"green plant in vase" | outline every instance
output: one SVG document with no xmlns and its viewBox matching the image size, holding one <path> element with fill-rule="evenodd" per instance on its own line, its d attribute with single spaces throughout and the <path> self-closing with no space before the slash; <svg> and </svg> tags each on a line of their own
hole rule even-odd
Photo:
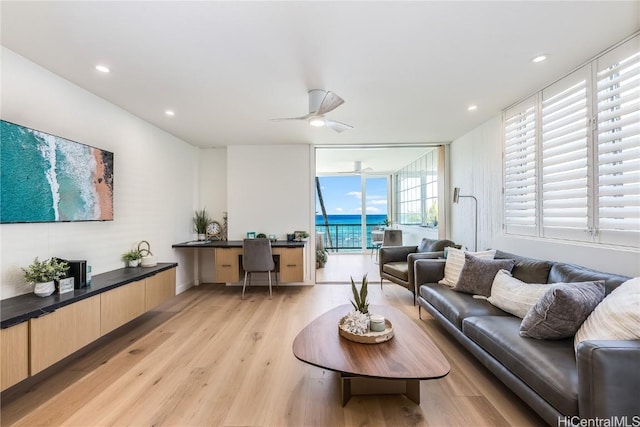
<svg viewBox="0 0 640 427">
<path fill-rule="evenodd" d="M 204 207 L 202 210 L 196 210 L 193 219 L 194 226 L 194 230 L 198 235 L 198 240 L 204 240 L 206 235 L 207 227 L 211 221 Z"/>
<path fill-rule="evenodd" d="M 135 249 L 127 252 L 122 255 L 122 260 L 127 263 L 127 266 L 132 267 L 136 267 L 139 265 L 140 261 L 142 258 L 142 254 L 139 250 Z"/>
<path fill-rule="evenodd" d="M 54 282 L 65 277 L 69 267 L 68 263 L 55 258 L 51 258 L 44 261 L 40 261 L 37 256 L 32 263 L 26 269 L 22 268 L 25 279 L 29 284 L 33 285 L 35 294 L 42 297 L 51 295 L 55 290 L 55 286 Z"/>
<path fill-rule="evenodd" d="M 342 327 L 349 332 L 360 335 L 367 333 L 369 330 L 369 320 L 370 322 L 368 311 L 369 304 L 367 300 L 368 288 L 367 289 L 368 282 L 365 274 L 362 279 L 360 290 L 358 290 L 352 277 L 351 282 L 353 297 L 352 303 L 354 310 L 345 316 L 342 321 Z"/>
</svg>

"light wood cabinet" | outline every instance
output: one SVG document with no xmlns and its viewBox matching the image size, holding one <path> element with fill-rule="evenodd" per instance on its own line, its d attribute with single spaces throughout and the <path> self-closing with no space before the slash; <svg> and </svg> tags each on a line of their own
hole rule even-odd
<svg viewBox="0 0 640 427">
<path fill-rule="evenodd" d="M 281 283 L 294 282 L 304 282 L 304 271 L 303 248 L 273 248 L 273 255 L 279 255 L 279 279 Z"/>
<path fill-rule="evenodd" d="M 29 331 L 30 341 L 30 372 L 32 376 L 100 337 L 100 296 L 94 296 L 58 309 L 41 317 L 30 319 Z"/>
<path fill-rule="evenodd" d="M 145 288 L 145 310 L 148 311 L 152 309 L 175 296 L 176 288 L 176 269 L 171 269 L 159 273 L 146 279 Z"/>
<path fill-rule="evenodd" d="M 241 277 L 241 256 L 243 252 L 243 248 L 215 248 L 214 254 L 215 260 L 215 280 L 219 283 L 234 283 L 240 281 Z"/>
<path fill-rule="evenodd" d="M 29 376 L 29 335 L 28 322 L 24 322 L 1 330 L 0 335 L 0 382 L 1 390 L 4 390 L 25 379 Z"/>
<path fill-rule="evenodd" d="M 101 335 L 104 335 L 144 313 L 145 309 L 146 288 L 145 283 L 147 279 L 125 285 L 103 293 L 100 296 L 101 299 L 99 312 L 101 317 Z"/>
</svg>

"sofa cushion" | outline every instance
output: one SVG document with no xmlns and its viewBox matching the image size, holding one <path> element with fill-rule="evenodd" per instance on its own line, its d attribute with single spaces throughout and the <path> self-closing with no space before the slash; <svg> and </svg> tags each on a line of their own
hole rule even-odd
<svg viewBox="0 0 640 427">
<path fill-rule="evenodd" d="M 573 337 L 587 317 L 604 297 L 604 281 L 595 281 L 593 282 L 586 282 L 566 283 L 554 285 L 529 311 L 523 319 L 520 328 L 520 336 L 541 339 L 559 339 Z"/>
<path fill-rule="evenodd" d="M 408 274 L 408 264 L 405 260 L 405 262 L 391 262 L 383 264 L 383 270 L 384 272 L 407 282 L 409 281 Z"/>
<path fill-rule="evenodd" d="M 512 316 L 483 316 L 466 318 L 463 322 L 462 330 L 465 335 L 479 345 L 552 405 L 561 413 L 569 416 L 578 414 L 578 376 L 575 355 L 571 339 L 555 340 L 537 340 L 519 336 L 520 319 Z"/>
<path fill-rule="evenodd" d="M 515 264 L 515 260 L 507 259 L 498 260 L 492 259 L 483 259 L 465 252 L 465 262 L 457 282 L 453 289 L 456 291 L 469 293 L 489 297 L 493 281 L 498 271 L 503 270 L 510 272 Z"/>
<path fill-rule="evenodd" d="M 508 314 L 487 302 L 485 299 L 476 299 L 470 294 L 457 292 L 445 285 L 435 283 L 430 284 L 425 284 L 420 287 L 420 295 L 435 308 L 445 317 L 459 329 L 462 329 L 462 322 L 464 318 L 471 316 L 508 316 Z"/>
<path fill-rule="evenodd" d="M 549 283 L 560 282 L 582 282 L 599 280 L 603 280 L 605 283 L 605 294 L 607 295 L 614 289 L 623 283 L 630 279 L 630 277 L 601 272 L 577 265 L 562 263 L 554 263 L 550 271 L 548 281 Z"/>
<path fill-rule="evenodd" d="M 530 283 L 539 284 L 548 283 L 548 276 L 553 263 L 554 262 L 525 257 L 497 250 L 494 259 L 512 259 L 516 261 L 516 263 L 512 271 L 512 276 L 526 283 Z"/>
<path fill-rule="evenodd" d="M 514 277 L 507 271 L 501 270 L 495 276 L 488 301 L 495 306 L 522 319 L 545 293 L 549 290 L 551 285 L 545 283 L 541 284 L 536 284 L 526 283 Z"/>
<path fill-rule="evenodd" d="M 444 239 L 440 240 L 431 239 L 423 238 L 417 247 L 417 253 L 424 252 L 437 252 L 444 251 L 444 247 L 454 246 L 455 244 L 453 241 Z"/>
<path fill-rule="evenodd" d="M 640 339 L 640 278 L 635 278 L 627 281 L 614 290 L 595 308 L 576 333 L 574 343 L 576 348 L 581 341 L 588 340 L 625 340 Z"/>
<path fill-rule="evenodd" d="M 446 256 L 445 270 L 445 274 L 443 279 L 439 283 L 452 287 L 456 285 L 465 262 L 465 251 L 453 248 L 449 248 L 447 258 Z M 493 259 L 495 252 L 494 250 L 471 253 L 480 258 Z"/>
</svg>

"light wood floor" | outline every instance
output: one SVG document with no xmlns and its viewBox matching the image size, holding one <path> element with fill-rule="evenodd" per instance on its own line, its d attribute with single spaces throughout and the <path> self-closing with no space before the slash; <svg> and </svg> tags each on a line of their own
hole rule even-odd
<svg viewBox="0 0 640 427">
<path fill-rule="evenodd" d="M 308 287 L 280 287 L 269 301 L 265 287 L 250 287 L 246 300 L 240 300 L 240 288 L 215 285 L 204 285 L 190 289 L 154 311 L 147 314 L 102 339 L 90 349 L 81 351 L 80 356 L 44 373 L 49 377 L 27 382 L 2 394 L 1 421 L 4 426 L 333 426 L 538 426 L 545 423 L 481 366 L 426 314 L 419 321 L 417 308 L 413 306 L 411 293 L 397 285 L 385 284 L 383 292 L 378 285 L 370 288 L 370 303 L 389 304 L 400 309 L 431 335 L 451 364 L 451 374 L 441 379 L 421 382 L 421 405 L 417 405 L 400 395 L 356 396 L 343 408 L 340 402 L 339 378 L 335 373 L 307 365 L 294 358 L 291 348 L 293 339 L 306 324 L 322 313 L 349 300 L 350 288 L 344 285 L 325 285 Z"/>
<path fill-rule="evenodd" d="M 376 262 L 375 255 L 372 257 L 369 253 L 365 254 L 359 253 L 329 253 L 328 260 L 324 267 L 316 270 L 316 283 L 350 283 L 351 276 L 359 284 L 365 273 L 370 283 L 376 283 L 379 285 L 380 279 L 379 266 Z"/>
</svg>

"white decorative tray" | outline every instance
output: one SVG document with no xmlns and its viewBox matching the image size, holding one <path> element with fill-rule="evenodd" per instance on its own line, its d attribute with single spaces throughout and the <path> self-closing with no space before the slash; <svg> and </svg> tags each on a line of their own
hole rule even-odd
<svg viewBox="0 0 640 427">
<path fill-rule="evenodd" d="M 392 323 L 387 319 L 385 319 L 385 330 L 380 332 L 370 332 L 363 334 L 355 334 L 348 331 L 343 328 L 344 317 L 340 319 L 338 326 L 340 336 L 344 337 L 344 338 L 354 342 L 368 344 L 378 344 L 390 340 L 394 335 Z"/>
</svg>

